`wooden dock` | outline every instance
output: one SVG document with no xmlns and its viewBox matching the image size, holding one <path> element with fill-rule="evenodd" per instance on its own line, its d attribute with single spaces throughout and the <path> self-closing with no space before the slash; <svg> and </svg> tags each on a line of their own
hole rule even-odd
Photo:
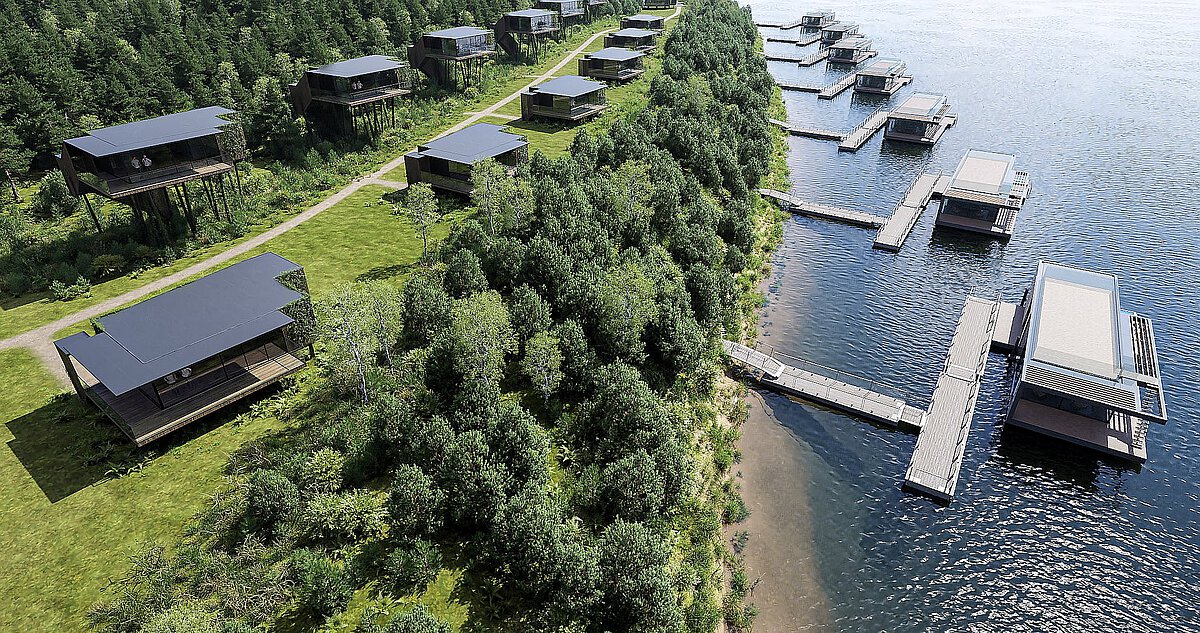
<svg viewBox="0 0 1200 633">
<path fill-rule="evenodd" d="M 763 53 L 763 56 L 769 61 L 777 61 L 799 63 L 803 64 L 803 63 L 807 58 L 797 58 Z"/>
<path fill-rule="evenodd" d="M 921 175 L 914 181 L 886 221 L 877 232 L 873 246 L 878 249 L 894 252 L 898 252 L 913 229 L 917 221 L 932 200 L 935 187 L 942 177 L 940 173 L 926 173 Z"/>
<path fill-rule="evenodd" d="M 866 142 L 883 128 L 891 111 L 885 107 L 881 107 L 865 119 L 863 123 L 844 136 L 838 147 L 839 151 L 845 151 L 854 152 L 861 148 Z"/>
<path fill-rule="evenodd" d="M 798 65 L 804 67 L 812 66 L 828 58 L 830 50 L 826 48 L 804 58 L 795 60 Z"/>
<path fill-rule="evenodd" d="M 776 81 L 776 83 L 782 90 L 805 92 L 818 93 L 822 91 L 823 87 L 804 84 L 797 84 L 785 81 Z"/>
<path fill-rule="evenodd" d="M 930 406 L 926 413 L 913 455 L 905 474 L 904 486 L 945 501 L 951 500 L 954 495 L 979 390 L 985 369 L 1000 309 L 1000 302 L 968 296 L 952 340 L 948 356 L 937 382 Z"/>
<path fill-rule="evenodd" d="M 825 87 L 819 90 L 817 94 L 819 99 L 833 99 L 849 88 L 854 85 L 857 79 L 857 72 L 851 72 L 836 82 Z"/>
<path fill-rule="evenodd" d="M 881 216 L 855 210 L 805 201 L 790 194 L 768 189 L 758 189 L 760 195 L 773 199 L 784 209 L 799 215 L 840 222 L 857 226 L 870 228 L 882 226 L 888 219 Z"/>
<path fill-rule="evenodd" d="M 821 129 L 796 126 L 792 126 L 786 122 L 772 119 L 770 123 L 793 135 L 824 140 L 840 141 L 845 137 L 842 133 L 834 131 Z"/>
<path fill-rule="evenodd" d="M 906 404 L 904 400 L 853 384 L 854 382 L 871 383 L 832 369 L 819 366 L 800 359 L 791 360 L 800 366 L 790 365 L 755 349 L 730 341 L 723 341 L 726 353 L 742 367 L 754 373 L 758 382 L 779 391 L 894 427 L 919 428 L 925 413 Z"/>
<path fill-rule="evenodd" d="M 819 30 L 810 34 L 801 36 L 795 42 L 797 46 L 802 47 L 808 46 L 819 41 L 821 37 Z"/>
</svg>

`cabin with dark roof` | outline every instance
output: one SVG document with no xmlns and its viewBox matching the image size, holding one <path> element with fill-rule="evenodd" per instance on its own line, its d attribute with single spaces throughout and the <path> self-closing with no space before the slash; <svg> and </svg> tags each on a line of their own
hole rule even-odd
<svg viewBox="0 0 1200 633">
<path fill-rule="evenodd" d="M 824 26 L 821 30 L 820 35 L 821 44 L 830 45 L 846 37 L 850 37 L 859 34 L 860 28 L 858 24 L 854 23 L 847 23 L 838 22 Z"/>
<path fill-rule="evenodd" d="M 817 11 L 807 13 L 802 16 L 800 24 L 803 28 L 815 30 L 823 28 L 835 22 L 835 13 L 832 11 Z"/>
<path fill-rule="evenodd" d="M 1017 309 L 1015 323 L 1023 324 L 1016 345 L 1019 372 L 1005 423 L 1135 463 L 1146 462 L 1148 454 L 1146 442 L 1149 422 L 1166 423 L 1167 413 L 1152 321 L 1146 317 L 1123 309 L 1117 276 L 1046 262 L 1039 264 L 1032 291 Z"/>
<path fill-rule="evenodd" d="M 82 199 L 91 211 L 90 193 L 128 205 L 134 212 L 135 221 L 145 228 L 150 217 L 160 217 L 176 208 L 181 209 L 192 232 L 197 230 L 197 222 L 186 184 L 198 180 L 203 190 L 202 199 L 211 203 L 212 211 L 219 218 L 221 206 L 229 216 L 225 179 L 230 173 L 240 192 L 240 177 L 235 164 L 248 157 L 244 133 L 234 110 L 213 106 L 94 130 L 83 136 L 65 140 L 57 159 L 69 191 Z"/>
<path fill-rule="evenodd" d="M 622 18 L 620 24 L 621 29 L 638 29 L 654 31 L 660 33 L 665 29 L 665 17 L 648 14 L 638 14 Z"/>
<path fill-rule="evenodd" d="M 950 105 L 945 95 L 925 93 L 912 93 L 897 108 L 888 114 L 884 129 L 885 140 L 928 145 L 934 145 L 942 136 L 946 130 L 956 122 L 956 117 L 950 114 Z"/>
<path fill-rule="evenodd" d="M 624 48 L 616 47 L 608 47 L 592 53 L 586 53 L 578 62 L 579 75 L 587 77 L 617 81 L 627 81 L 642 75 L 645 71 L 644 64 L 645 53 Z"/>
<path fill-rule="evenodd" d="M 879 59 L 874 61 L 857 73 L 854 88 L 855 93 L 886 95 L 891 96 L 902 87 L 911 81 L 911 77 L 906 74 L 907 68 L 903 61 L 896 59 Z"/>
<path fill-rule="evenodd" d="M 561 33 L 561 21 L 557 12 L 541 9 L 527 9 L 508 13 L 500 17 L 494 27 L 495 41 L 500 48 L 513 58 L 527 58 L 535 61 L 541 58 L 545 41 Z"/>
<path fill-rule="evenodd" d="M 643 0 L 641 4 L 643 10 L 662 10 L 673 9 L 676 7 L 678 0 Z"/>
<path fill-rule="evenodd" d="M 489 58 L 495 54 L 495 31 L 468 26 L 445 29 L 425 34 L 407 50 L 409 65 L 423 73 L 436 83 L 466 86 L 481 81 L 483 68 Z"/>
<path fill-rule="evenodd" d="M 828 63 L 835 64 L 856 65 L 878 54 L 871 49 L 872 43 L 867 37 L 855 36 L 840 39 L 828 47 Z"/>
<path fill-rule="evenodd" d="M 405 165 L 408 183 L 425 182 L 436 189 L 468 195 L 473 191 L 471 176 L 473 166 L 480 161 L 491 158 L 514 170 L 528 160 L 528 143 L 525 137 L 504 131 L 505 127 L 484 123 L 477 123 L 459 131 L 437 138 L 419 146 L 416 150 L 405 155 Z"/>
<path fill-rule="evenodd" d="M 79 398 L 97 405 L 137 446 L 143 446 L 270 385 L 299 370 L 306 363 L 297 352 L 306 348 L 311 357 L 315 320 L 302 266 L 274 254 L 266 252 L 101 318 L 93 334 L 78 332 L 54 343 Z"/>
<path fill-rule="evenodd" d="M 374 134 L 395 123 L 395 103 L 398 98 L 411 94 L 413 83 L 404 62 L 384 55 L 370 55 L 329 64 L 308 70 L 289 87 L 294 115 L 305 118 L 310 132 L 315 131 L 328 135 L 352 135 L 361 132 Z"/>
<path fill-rule="evenodd" d="M 531 120 L 538 118 L 547 118 L 575 122 L 596 116 L 607 110 L 606 90 L 607 86 L 603 83 L 573 75 L 569 75 L 550 80 L 522 92 L 521 97 L 522 119 Z"/>
<path fill-rule="evenodd" d="M 1031 183 L 1028 173 L 1015 169 L 1015 156 L 970 149 L 960 162 L 942 194 L 935 225 L 1005 238 L 1010 238 L 1014 231 L 1017 215 L 1030 193 Z"/>
<path fill-rule="evenodd" d="M 558 14 L 563 23 L 567 24 L 573 21 L 580 21 L 587 17 L 588 9 L 588 0 L 538 0 L 535 4 L 535 8 L 552 11 Z"/>
<path fill-rule="evenodd" d="M 638 51 L 648 52 L 654 49 L 657 44 L 658 33 L 654 31 L 634 28 L 625 28 L 606 35 L 604 41 L 605 47 L 620 47 Z"/>
</svg>

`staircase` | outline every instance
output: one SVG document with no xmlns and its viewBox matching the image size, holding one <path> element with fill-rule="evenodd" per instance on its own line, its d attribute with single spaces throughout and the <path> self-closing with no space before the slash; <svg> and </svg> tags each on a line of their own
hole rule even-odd
<svg viewBox="0 0 1200 633">
<path fill-rule="evenodd" d="M 519 59 L 520 55 L 520 46 L 514 35 L 507 30 L 507 17 L 502 15 L 494 26 L 495 42 L 502 50 L 512 58 Z"/>
<path fill-rule="evenodd" d="M 435 83 L 442 84 L 446 83 L 446 79 L 443 65 L 437 60 L 428 56 L 422 39 L 418 39 L 417 43 L 408 47 L 407 52 L 407 58 L 411 68 L 418 70 L 427 76 Z"/>
</svg>

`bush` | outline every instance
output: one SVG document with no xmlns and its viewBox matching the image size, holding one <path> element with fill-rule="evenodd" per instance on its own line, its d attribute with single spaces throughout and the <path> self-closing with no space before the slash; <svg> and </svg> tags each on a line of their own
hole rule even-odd
<svg viewBox="0 0 1200 633">
<path fill-rule="evenodd" d="M 91 286 L 90 281 L 79 275 L 73 284 L 67 284 L 57 280 L 51 282 L 50 289 L 53 298 L 57 301 L 69 301 L 81 297 L 89 295 Z"/>
<path fill-rule="evenodd" d="M 302 516 L 301 523 L 304 533 L 314 540 L 337 544 L 348 544 L 382 537 L 385 531 L 386 517 L 382 498 L 370 491 L 354 491 L 338 494 L 320 494 L 312 499 Z"/>
<path fill-rule="evenodd" d="M 412 465 L 402 465 L 397 470 L 390 489 L 388 508 L 392 522 L 391 528 L 393 535 L 413 538 L 433 535 L 442 527 L 444 504 L 447 496 L 420 468 Z"/>
<path fill-rule="evenodd" d="M 299 608 L 312 617 L 322 621 L 329 616 L 342 610 L 348 602 L 353 592 L 353 588 L 344 570 L 333 561 L 320 553 L 305 549 L 299 549 L 292 555 L 291 570 L 294 581 L 294 594 Z"/>
<path fill-rule="evenodd" d="M 31 209 L 36 215 L 46 218 L 64 217 L 72 214 L 79 209 L 81 204 L 79 199 L 71 194 L 66 183 L 62 172 L 56 169 L 47 173 L 41 180 L 37 191 L 34 195 L 31 204 Z"/>
<path fill-rule="evenodd" d="M 337 451 L 326 448 L 315 452 L 301 468 L 300 477 L 300 484 L 305 492 L 311 494 L 332 493 L 336 492 L 342 487 L 345 462 L 344 456 Z"/>
<path fill-rule="evenodd" d="M 103 254 L 94 258 L 92 262 L 92 268 L 95 274 L 101 277 L 110 277 L 121 273 L 126 270 L 128 263 L 124 257 L 118 254 Z"/>
<path fill-rule="evenodd" d="M 420 593 L 436 578 L 442 564 L 441 554 L 435 545 L 423 539 L 417 539 L 411 543 L 399 547 L 391 552 L 384 563 L 386 576 L 391 579 L 394 597 L 400 597 Z"/>
<path fill-rule="evenodd" d="M 391 622 L 387 628 L 385 633 L 451 633 L 452 629 L 448 623 L 436 617 L 423 604 L 418 604 L 415 608 L 401 615 Z"/>
<path fill-rule="evenodd" d="M 269 470 L 260 470 L 252 474 L 249 479 L 248 508 L 247 513 L 253 527 L 270 531 L 278 522 L 291 515 L 299 505 L 299 491 L 293 482 L 277 471 Z"/>
</svg>

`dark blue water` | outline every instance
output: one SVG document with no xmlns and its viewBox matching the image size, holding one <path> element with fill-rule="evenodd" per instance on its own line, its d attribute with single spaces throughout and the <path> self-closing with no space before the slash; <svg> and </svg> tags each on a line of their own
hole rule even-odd
<svg viewBox="0 0 1200 633">
<path fill-rule="evenodd" d="M 848 631 L 913 630 L 1200 630 L 1200 398 L 1200 309 L 1200 1 L 1147 2 L 870 0 L 838 8 L 838 18 L 858 22 L 884 56 L 903 58 L 917 80 L 894 100 L 914 89 L 948 94 L 960 120 L 934 149 L 899 148 L 874 139 L 856 154 L 839 154 L 834 143 L 797 138 L 789 140 L 794 192 L 807 199 L 886 214 L 921 170 L 951 170 L 970 147 L 1017 155 L 1019 168 L 1032 173 L 1033 193 L 1008 244 L 933 229 L 933 212 L 926 213 L 898 256 L 873 250 L 869 231 L 798 217 L 787 222 L 764 314 L 764 339 L 781 350 L 897 386 L 920 405 L 926 405 L 967 293 L 1018 300 L 1042 258 L 1119 274 L 1124 307 L 1150 315 L 1155 325 L 1171 420 L 1149 430 L 1150 461 L 1139 470 L 1036 435 L 1002 429 L 1008 368 L 1004 357 L 991 356 L 954 503 L 944 508 L 898 489 L 916 438 L 770 395 L 775 414 L 798 438 L 809 471 L 815 557 L 839 629 Z M 792 123 L 849 130 L 881 103 L 847 92 L 834 101 L 818 101 L 812 93 L 784 93 Z M 781 0 L 751 0 L 757 19 L 789 22 L 810 6 Z M 775 76 L 802 83 L 829 83 L 840 73 L 773 62 Z M 768 51 L 800 57 L 816 49 L 769 42 Z"/>
</svg>

